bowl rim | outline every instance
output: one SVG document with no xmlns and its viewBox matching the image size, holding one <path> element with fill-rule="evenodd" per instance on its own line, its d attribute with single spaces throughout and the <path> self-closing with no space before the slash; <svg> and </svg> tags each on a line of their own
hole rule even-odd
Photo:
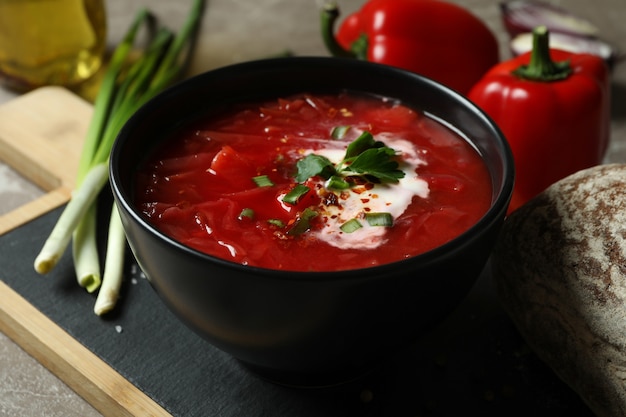
<svg viewBox="0 0 626 417">
<path fill-rule="evenodd" d="M 305 56 L 270 58 L 243 62 L 224 66 L 198 74 L 169 87 L 146 102 L 130 117 L 119 131 L 112 148 L 109 163 L 109 181 L 115 202 L 119 205 L 143 228 L 153 236 L 180 251 L 226 268 L 248 271 L 257 276 L 263 276 L 275 279 L 323 281 L 327 279 L 338 280 L 362 279 L 387 275 L 394 270 L 406 268 L 409 264 L 417 262 L 426 266 L 435 262 L 451 251 L 458 250 L 466 245 L 477 235 L 481 234 L 506 211 L 511 198 L 515 174 L 512 151 L 502 132 L 494 121 L 480 108 L 462 94 L 438 82 L 424 76 L 398 68 L 371 62 L 347 58 Z M 130 202 L 130 193 L 121 186 L 120 174 L 115 162 L 119 160 L 123 146 L 130 136 L 129 132 L 155 107 L 161 103 L 192 89 L 194 85 L 220 76 L 259 68 L 267 70 L 277 67 L 290 65 L 296 67 L 303 65 L 332 65 L 349 69 L 356 68 L 360 70 L 381 71 L 414 80 L 441 90 L 453 100 L 465 107 L 493 132 L 498 140 L 496 144 L 502 156 L 502 167 L 503 179 L 499 190 L 494 190 L 495 196 L 489 209 L 468 229 L 451 240 L 426 252 L 402 260 L 362 268 L 331 271 L 305 271 L 283 270 L 246 265 L 208 254 L 188 246 L 162 232 L 145 220 Z"/>
</svg>

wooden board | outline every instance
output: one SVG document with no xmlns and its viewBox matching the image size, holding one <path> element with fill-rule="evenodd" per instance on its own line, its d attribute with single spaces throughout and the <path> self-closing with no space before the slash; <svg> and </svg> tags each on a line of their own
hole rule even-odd
<svg viewBox="0 0 626 417">
<path fill-rule="evenodd" d="M 13 340 L 32 356 L 57 376 L 104 415 L 117 416 L 171 416 L 168 413 L 93 353 L 78 342 L 52 321 L 42 314 L 6 284 L 0 280 L 0 330 Z"/>
<path fill-rule="evenodd" d="M 48 191 L 44 197 L 2 218 L 0 240 L 0 329 L 106 416 L 185 416 L 264 417 L 425 416 L 479 415 L 484 416 L 591 417 L 590 413 L 578 397 L 530 352 L 496 301 L 487 270 L 463 304 L 447 320 L 417 343 L 387 360 L 381 368 L 355 383 L 326 390 L 295 390 L 271 384 L 250 373 L 235 360 L 209 344 L 183 325 L 158 298 L 132 257 L 128 256 L 120 303 L 112 315 L 102 318 L 92 313 L 95 296 L 87 293 L 76 284 L 70 255 L 66 254 L 49 276 L 41 277 L 33 269 L 32 262 L 70 195 L 82 136 L 91 110 L 89 105 L 65 91 L 52 88 L 34 92 L 0 108 L 0 157 Z M 105 194 L 101 206 L 110 208 Z"/>
<path fill-rule="evenodd" d="M 0 107 L 0 158 L 25 177 L 43 189 L 43 196 L 0 217 L 0 236 L 67 202 L 73 187 L 84 136 L 92 113 L 92 105 L 61 87 L 46 87 L 31 92 Z M 113 369 L 30 304 L 7 285 L 0 280 L 0 330 L 55 374 L 103 414 L 119 416 L 170 416 L 167 412 Z"/>
<path fill-rule="evenodd" d="M 44 87 L 22 96 L 0 107 L 0 159 L 12 167 L 27 179 L 43 189 L 44 195 L 22 207 L 0 217 L 0 235 L 66 202 L 73 188 L 84 137 L 92 112 L 92 105 L 62 87 Z"/>
</svg>

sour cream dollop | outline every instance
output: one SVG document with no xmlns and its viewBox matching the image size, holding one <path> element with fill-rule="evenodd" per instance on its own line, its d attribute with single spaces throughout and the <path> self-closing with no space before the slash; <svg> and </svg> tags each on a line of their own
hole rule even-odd
<svg viewBox="0 0 626 417">
<path fill-rule="evenodd" d="M 394 220 L 401 216 L 412 202 L 414 197 L 428 198 L 429 192 L 429 187 L 427 182 L 418 175 L 417 168 L 427 163 L 419 156 L 419 149 L 411 142 L 391 133 L 376 134 L 376 139 L 382 141 L 386 146 L 395 150 L 399 155 L 400 169 L 406 174 L 396 183 L 370 184 L 369 187 L 359 186 L 340 192 L 337 205 L 321 205 L 321 214 L 323 220 L 324 228 L 314 231 L 315 237 L 333 246 L 342 249 L 370 249 L 378 247 L 386 242 L 387 227 L 373 226 L 363 219 L 366 213 L 389 213 Z M 305 150 L 305 154 L 314 153 L 327 158 L 336 165 L 341 161 L 345 154 L 345 148 L 339 149 L 335 147 L 315 150 Z M 341 229 L 342 225 L 352 219 L 358 219 L 362 227 L 351 233 L 345 232 Z M 323 186 L 319 192 L 329 192 Z"/>
</svg>

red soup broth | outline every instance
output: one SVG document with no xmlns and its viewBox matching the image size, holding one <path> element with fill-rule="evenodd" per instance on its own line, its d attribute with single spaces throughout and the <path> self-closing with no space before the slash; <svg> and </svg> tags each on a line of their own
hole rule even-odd
<svg viewBox="0 0 626 417">
<path fill-rule="evenodd" d="M 492 187 L 487 167 L 475 149 L 455 131 L 420 111 L 381 97 L 342 93 L 334 95 L 300 95 L 242 106 L 195 120 L 167 137 L 141 165 L 136 178 L 136 205 L 149 223 L 165 234 L 194 249 L 236 263 L 278 270 L 301 271 L 326 271 L 365 268 L 398 261 L 432 250 L 465 232 L 482 217 L 491 205 Z M 347 145 L 365 131 L 396 153 L 391 157 L 405 174 L 398 182 L 373 180 L 369 177 L 347 177 L 353 186 L 346 190 L 326 189 L 324 178 L 316 176 L 300 182 L 310 190 L 295 202 L 286 203 L 283 199 L 296 185 L 297 162 L 309 154 L 323 155 L 335 164 L 344 156 Z M 370 225 L 366 218 L 369 212 L 382 213 L 393 219 L 391 225 Z M 341 228 L 356 221 L 361 227 L 354 230 Z"/>
</svg>

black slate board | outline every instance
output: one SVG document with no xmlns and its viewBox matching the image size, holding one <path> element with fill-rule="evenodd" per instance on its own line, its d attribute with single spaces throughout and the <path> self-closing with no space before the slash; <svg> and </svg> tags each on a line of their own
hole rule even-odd
<svg viewBox="0 0 626 417">
<path fill-rule="evenodd" d="M 567 387 L 530 351 L 498 304 L 492 289 L 487 268 L 463 304 L 440 326 L 418 343 L 388 360 L 381 368 L 359 381 L 331 389 L 292 389 L 269 383 L 248 372 L 235 360 L 213 347 L 179 322 L 161 302 L 129 255 L 126 270 L 126 277 L 118 309 L 107 318 L 98 318 L 92 311 L 95 298 L 76 285 L 69 253 L 49 276 L 41 277 L 33 271 L 32 262 L 60 213 L 58 209 L 0 237 L 1 279 L 48 317 L 174 416 L 244 416 L 248 417 L 371 416 L 509 416 L 592 417 L 591 413 L 578 396 Z"/>
</svg>

